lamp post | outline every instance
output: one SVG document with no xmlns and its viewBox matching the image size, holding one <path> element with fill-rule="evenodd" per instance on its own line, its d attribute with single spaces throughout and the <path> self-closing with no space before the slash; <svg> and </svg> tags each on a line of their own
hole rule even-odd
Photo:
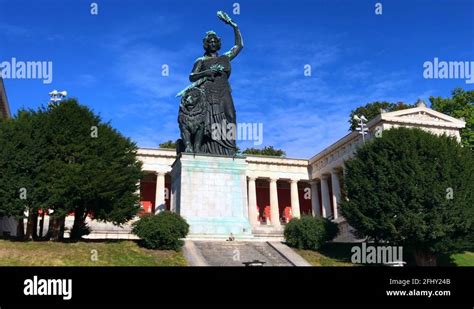
<svg viewBox="0 0 474 309">
<path fill-rule="evenodd" d="M 67 91 L 60 91 L 54 90 L 49 93 L 50 99 L 50 100 L 48 104 L 51 108 L 51 106 L 56 106 L 58 102 L 59 102 L 64 99 L 67 95 Z"/>
<path fill-rule="evenodd" d="M 365 135 L 368 134 L 368 129 L 366 126 L 367 121 L 366 117 L 362 115 L 359 117 L 358 115 L 354 115 L 352 119 L 356 120 L 358 125 L 357 124 L 356 130 L 361 134 L 363 139 L 363 143 L 365 143 Z"/>
</svg>

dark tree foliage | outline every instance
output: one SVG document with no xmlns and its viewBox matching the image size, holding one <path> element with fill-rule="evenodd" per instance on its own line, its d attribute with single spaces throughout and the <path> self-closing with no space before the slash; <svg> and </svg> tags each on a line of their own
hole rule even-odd
<svg viewBox="0 0 474 309">
<path fill-rule="evenodd" d="M 474 151 L 474 90 L 466 91 L 460 88 L 455 88 L 452 93 L 452 98 L 430 97 L 431 107 L 432 109 L 456 118 L 463 118 L 466 122 L 466 127 L 460 130 L 461 136 L 462 144 Z"/>
<path fill-rule="evenodd" d="M 436 254 L 457 252 L 472 248 L 474 231 L 474 161 L 472 152 L 458 144 L 454 139 L 444 136 L 439 137 L 418 129 L 399 128 L 384 131 L 382 137 L 373 139 L 357 150 L 357 156 L 346 162 L 345 191 L 348 199 L 343 200 L 340 205 L 342 212 L 348 223 L 364 235 L 376 241 L 387 241 L 395 245 L 402 245 L 405 249 L 412 250 L 419 265 L 436 265 Z"/>
<path fill-rule="evenodd" d="M 7 119 L 0 122 L 0 216 L 12 216 L 19 220 L 18 237 L 36 238 L 36 227 L 38 210 L 47 207 L 50 198 L 47 194 L 48 190 L 46 165 L 50 156 L 47 149 L 48 141 L 44 133 L 43 123 L 45 119 L 44 115 L 30 110 L 20 110 L 14 119 Z M 26 236 L 24 235 L 23 220 L 25 210 L 29 213 Z"/>
<path fill-rule="evenodd" d="M 261 155 L 269 156 L 284 157 L 286 156 L 286 154 L 283 150 L 279 149 L 276 149 L 272 146 L 266 146 L 262 149 L 254 148 L 249 148 L 245 149 L 242 153 L 244 154 Z"/>
<path fill-rule="evenodd" d="M 137 146 L 129 139 L 124 137 L 107 123 L 103 123 L 99 116 L 94 115 L 86 106 L 79 105 L 74 99 L 62 103 L 49 112 L 50 147 L 56 154 L 57 159 L 50 162 L 50 171 L 54 176 L 52 181 L 56 190 L 56 205 L 61 205 L 62 210 L 74 211 L 75 217 L 71 238 L 77 239 L 86 231 L 84 222 L 88 214 L 92 214 L 94 219 L 113 222 L 115 224 L 121 224 L 133 218 L 139 209 L 139 197 L 136 193 L 138 180 L 142 177 L 141 164 L 136 157 Z"/>
<path fill-rule="evenodd" d="M 362 116 L 362 115 L 366 117 L 368 121 L 373 119 L 381 113 L 381 110 L 385 110 L 386 112 L 390 112 L 415 107 L 412 105 L 406 104 L 402 102 L 394 103 L 383 101 L 381 102 L 377 101 L 375 102 L 369 103 L 364 106 L 361 106 L 351 111 L 349 120 L 350 126 L 350 131 L 354 131 L 357 126 L 357 122 L 353 118 L 354 115 Z"/>
<path fill-rule="evenodd" d="M 0 167 L 7 172 L 7 176 L 0 176 L 0 188 L 6 191 L 0 196 L 0 210 L 11 214 L 16 211 L 21 213 L 25 208 L 36 214 L 38 208 L 46 209 L 52 212 L 48 237 L 61 238 L 60 232 L 65 216 L 74 211 L 74 224 L 71 234 L 71 239 L 78 239 L 88 231 L 85 222 L 87 215 L 91 215 L 94 219 L 108 221 L 118 224 L 124 223 L 134 217 L 139 208 L 139 197 L 136 193 L 138 180 L 142 177 L 141 165 L 136 156 L 136 145 L 99 118 L 88 108 L 71 99 L 49 108 L 41 108 L 37 111 L 20 111 L 16 117 L 3 123 L 0 134 L 0 141 L 3 147 L 0 153 Z M 18 201 L 18 189 L 24 187 L 28 190 L 27 199 Z M 23 118 L 31 118 L 31 129 Z"/>
<path fill-rule="evenodd" d="M 176 141 L 169 140 L 160 144 L 159 145 L 160 148 L 175 149 L 176 149 L 177 145 Z"/>
</svg>

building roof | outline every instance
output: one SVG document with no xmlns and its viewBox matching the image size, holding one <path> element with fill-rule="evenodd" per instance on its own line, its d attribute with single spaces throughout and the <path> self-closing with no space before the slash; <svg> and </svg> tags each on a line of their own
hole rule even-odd
<svg viewBox="0 0 474 309">
<path fill-rule="evenodd" d="M 7 97 L 3 81 L 0 77 L 0 118 L 8 118 L 11 116 Z"/>
<path fill-rule="evenodd" d="M 464 120 L 455 118 L 436 111 L 426 106 L 426 104 L 420 104 L 416 107 L 390 112 L 383 112 L 367 123 L 367 127 L 369 130 L 382 123 L 388 123 L 403 126 L 408 126 L 413 125 L 423 127 L 434 127 L 456 129 L 461 129 L 465 127 L 466 123 Z M 349 133 L 334 143 L 324 149 L 309 159 L 310 164 L 316 161 L 345 144 L 356 139 L 361 139 L 357 130 Z"/>
<path fill-rule="evenodd" d="M 371 127 L 381 121 L 392 123 L 422 125 L 428 127 L 437 127 L 461 129 L 465 127 L 466 123 L 464 120 L 455 118 L 429 108 L 425 105 L 419 105 L 419 106 L 412 108 L 379 114 L 375 119 L 368 123 L 368 127 Z"/>
</svg>

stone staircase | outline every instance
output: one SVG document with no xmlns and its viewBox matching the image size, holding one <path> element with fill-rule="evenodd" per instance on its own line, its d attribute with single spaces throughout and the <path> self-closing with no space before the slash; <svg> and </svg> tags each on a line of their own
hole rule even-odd
<svg viewBox="0 0 474 309">
<path fill-rule="evenodd" d="M 249 242 L 243 241 L 192 241 L 194 249 L 196 254 L 200 255 L 200 260 L 206 265 L 191 265 L 194 266 L 244 266 L 244 263 L 251 262 L 255 260 L 263 262 L 263 266 L 294 266 L 288 259 L 267 242 L 257 242 L 253 241 Z"/>
</svg>

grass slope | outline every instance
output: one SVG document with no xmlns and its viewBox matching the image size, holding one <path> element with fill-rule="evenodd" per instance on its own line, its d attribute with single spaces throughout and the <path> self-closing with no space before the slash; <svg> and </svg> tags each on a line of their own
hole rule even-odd
<svg viewBox="0 0 474 309">
<path fill-rule="evenodd" d="M 362 266 L 359 264 L 351 264 L 351 250 L 352 246 L 359 245 L 361 244 L 343 243 L 328 243 L 317 251 L 293 249 L 313 266 Z M 438 266 L 474 266 L 474 252 L 466 251 L 466 252 L 449 255 L 440 255 L 438 258 Z M 415 266 L 415 262 L 411 252 L 404 252 L 404 258 L 407 263 L 407 266 Z"/>
<path fill-rule="evenodd" d="M 132 241 L 83 241 L 74 243 L 60 242 L 22 242 L 6 240 L 0 240 L 0 266 L 186 266 L 186 261 L 181 252 L 157 250 L 149 250 L 138 246 L 136 242 Z"/>
</svg>

